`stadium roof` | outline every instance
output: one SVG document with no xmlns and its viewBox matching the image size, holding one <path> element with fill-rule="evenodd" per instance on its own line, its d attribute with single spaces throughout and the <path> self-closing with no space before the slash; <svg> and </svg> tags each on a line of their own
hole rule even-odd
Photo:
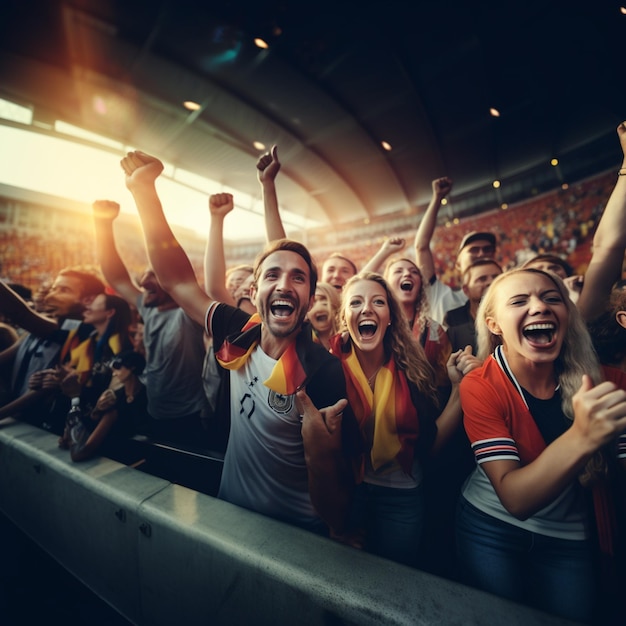
<svg viewBox="0 0 626 626">
<path fill-rule="evenodd" d="M 623 43 L 626 39 L 626 17 L 618 2 L 569 2 L 538 0 L 511 3 L 500 0 L 458 1 L 261 1 L 189 2 L 185 0 L 7 0 L 0 10 L 0 96 L 31 107 L 39 129 L 59 119 L 156 155 L 174 165 L 258 197 L 254 166 L 260 153 L 277 143 L 282 167 L 279 184 L 280 206 L 332 228 L 397 213 L 405 214 L 429 202 L 432 178 L 448 175 L 456 182 L 449 211 L 458 216 L 474 214 L 619 165 L 622 156 L 614 128 L 626 117 Z M 195 102 L 200 108 L 189 111 L 182 103 Z M 254 38 L 261 38 L 268 47 L 258 47 Z"/>
</svg>

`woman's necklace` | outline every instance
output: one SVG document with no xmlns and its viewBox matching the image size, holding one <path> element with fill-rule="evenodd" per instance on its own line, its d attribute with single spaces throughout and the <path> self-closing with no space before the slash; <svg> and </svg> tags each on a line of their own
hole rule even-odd
<svg viewBox="0 0 626 626">
<path fill-rule="evenodd" d="M 133 384 L 131 389 L 126 394 L 126 402 L 131 404 L 134 400 L 135 396 L 139 389 L 139 385 L 135 384 Z"/>
<path fill-rule="evenodd" d="M 380 365 L 376 370 L 367 380 L 370 387 L 373 392 L 375 385 L 375 380 L 378 373 L 382 367 L 382 365 Z"/>
</svg>

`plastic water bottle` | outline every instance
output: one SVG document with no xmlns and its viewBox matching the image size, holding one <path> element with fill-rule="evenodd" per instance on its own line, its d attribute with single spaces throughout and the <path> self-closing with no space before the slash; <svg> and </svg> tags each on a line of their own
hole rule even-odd
<svg viewBox="0 0 626 626">
<path fill-rule="evenodd" d="M 83 430 L 83 425 L 81 420 L 82 412 L 80 406 L 80 397 L 72 397 L 71 402 L 71 407 L 67 415 L 66 422 L 66 430 L 70 437 L 71 443 L 78 443 Z"/>
<path fill-rule="evenodd" d="M 71 406 L 66 418 L 66 424 L 69 431 L 76 425 L 80 422 L 81 415 L 80 402 L 80 397 L 71 397 Z"/>
</svg>

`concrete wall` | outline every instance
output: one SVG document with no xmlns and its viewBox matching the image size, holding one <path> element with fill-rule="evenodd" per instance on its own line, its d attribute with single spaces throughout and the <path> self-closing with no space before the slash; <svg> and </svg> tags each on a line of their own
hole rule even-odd
<svg viewBox="0 0 626 626">
<path fill-rule="evenodd" d="M 149 625 L 292 624 L 314 625 L 341 624 L 375 625 L 388 624 L 463 624 L 552 625 L 566 622 L 480 592 L 344 546 L 104 458 L 73 465 L 67 451 L 58 449 L 55 436 L 28 425 L 4 420 L 0 426 L 0 510 L 67 569 L 133 623 Z"/>
</svg>

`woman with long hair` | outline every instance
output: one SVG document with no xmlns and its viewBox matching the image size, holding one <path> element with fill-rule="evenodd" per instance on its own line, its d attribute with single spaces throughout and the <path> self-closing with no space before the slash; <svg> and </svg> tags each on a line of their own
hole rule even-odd
<svg viewBox="0 0 626 626">
<path fill-rule="evenodd" d="M 110 363 L 116 390 L 106 389 L 101 395 L 93 410 L 69 430 L 68 444 L 72 460 L 76 462 L 86 460 L 100 454 L 107 454 L 120 460 L 125 450 L 125 442 L 140 430 L 142 425 L 148 418 L 146 388 L 139 378 L 145 366 L 145 357 L 132 349 L 118 354 Z"/>
<path fill-rule="evenodd" d="M 400 237 L 387 237 L 383 241 L 380 248 L 361 271 L 381 272 L 399 304 L 413 335 L 423 347 L 428 360 L 434 368 L 437 386 L 449 389 L 450 384 L 447 375 L 447 361 L 451 351 L 451 344 L 443 326 L 430 317 L 430 309 L 426 293 L 422 274 L 416 263 L 408 257 L 396 256 L 405 248 L 406 240 Z M 384 264 L 384 271 L 380 271 Z"/>
<path fill-rule="evenodd" d="M 383 275 L 391 290 L 401 307 L 413 335 L 419 342 L 423 348 L 428 360 L 434 368 L 437 386 L 444 387 L 449 387 L 446 364 L 451 352 L 451 344 L 443 326 L 429 316 L 429 307 L 421 272 L 415 263 L 407 258 L 396 258 L 388 262 Z"/>
<path fill-rule="evenodd" d="M 536 269 L 511 270 L 495 279 L 481 302 L 476 319 L 479 359 L 485 359 L 483 366 L 465 377 L 460 386 L 465 427 L 478 465 L 465 483 L 459 503 L 457 522 L 457 542 L 463 582 L 490 592 L 577 621 L 591 621 L 596 609 L 596 574 L 591 525 L 595 517 L 596 538 L 602 554 L 609 555 L 615 545 L 612 505 L 605 478 L 607 465 L 626 464 L 624 451 L 626 420 L 626 378 L 620 371 L 599 366 L 586 326 L 559 277 Z M 588 501 L 595 502 L 594 513 L 589 512 Z M 594 497 L 586 498 L 583 483 Z"/>
<path fill-rule="evenodd" d="M 66 395 L 72 395 L 70 381 L 74 377 L 81 387 L 81 399 L 94 405 L 103 390 L 107 388 L 111 380 L 111 374 L 108 364 L 113 357 L 123 351 L 132 349 L 130 330 L 132 319 L 131 310 L 126 300 L 114 294 L 102 293 L 95 297 L 91 303 L 84 308 L 83 321 L 94 328 L 93 332 L 76 346 L 71 348 L 68 360 L 64 365 L 71 368 L 70 380 L 64 380 L 62 386 Z"/>
<path fill-rule="evenodd" d="M 361 452 L 355 469 L 357 484 L 351 516 L 351 528 L 355 535 L 363 535 L 365 549 L 381 556 L 412 565 L 416 564 L 424 515 L 421 488 L 423 465 L 429 455 L 441 447 L 460 422 L 461 416 L 458 392 L 458 384 L 463 374 L 479 364 L 475 357 L 460 351 L 451 356 L 448 362 L 453 388 L 445 408 L 440 411 L 433 370 L 419 344 L 413 337 L 400 307 L 383 277 L 375 273 L 364 272 L 350 279 L 344 286 L 341 311 L 342 332 L 333 338 L 331 351 L 340 358 L 346 379 L 348 399 L 360 427 Z"/>
<path fill-rule="evenodd" d="M 60 388 L 66 397 L 79 397 L 82 411 L 87 415 L 95 406 L 102 393 L 111 385 L 116 386 L 116 380 L 112 378 L 109 362 L 117 355 L 124 351 L 132 350 L 130 330 L 132 320 L 131 309 L 124 299 L 114 294 L 102 293 L 96 296 L 91 303 L 86 306 L 83 315 L 86 328 L 94 327 L 92 331 L 84 338 L 79 334 L 74 338 L 70 335 L 66 344 L 68 348 L 62 367 L 54 371 L 53 376 L 58 377 Z M 69 443 L 69 434 L 65 428 L 59 440 L 59 447 L 67 447 Z"/>
<path fill-rule="evenodd" d="M 473 466 L 473 460 L 466 437 L 459 422 L 444 449 L 428 465 L 424 483 L 424 493 L 426 516 L 424 523 L 424 536 L 427 537 L 420 548 L 419 567 L 440 576 L 454 577 L 456 568 L 456 552 L 454 544 L 455 529 L 454 518 L 460 487 Z M 446 365 L 453 348 L 448 333 L 441 324 L 432 318 L 422 272 L 414 261 L 406 256 L 400 256 L 406 244 L 405 239 L 400 237 L 387 237 L 383 241 L 379 250 L 366 265 L 364 269 L 377 272 L 384 266 L 383 275 L 400 306 L 412 335 L 424 350 L 425 356 L 434 369 L 436 385 L 441 396 L 445 398 L 452 390 Z M 438 189 L 449 189 L 442 180 L 433 185 L 433 202 L 438 202 Z"/>
</svg>

